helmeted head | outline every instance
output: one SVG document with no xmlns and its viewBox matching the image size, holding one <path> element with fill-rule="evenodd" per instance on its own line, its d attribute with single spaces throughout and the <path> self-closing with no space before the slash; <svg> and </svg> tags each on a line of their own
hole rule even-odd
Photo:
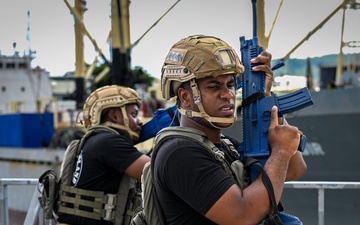
<svg viewBox="0 0 360 225">
<path fill-rule="evenodd" d="M 202 117 L 209 121 L 214 127 L 219 128 L 212 123 L 214 122 L 227 123 L 230 127 L 234 122 L 236 118 L 226 118 L 210 117 L 204 110 L 201 101 L 201 96 L 196 83 L 196 79 L 202 79 L 210 76 L 215 77 L 222 75 L 229 75 L 240 76 L 244 71 L 244 67 L 234 49 L 225 42 L 217 37 L 201 35 L 193 35 L 181 40 L 172 46 L 166 58 L 162 68 L 161 85 L 162 96 L 168 100 L 177 95 L 177 91 L 181 84 L 189 81 L 191 85 L 195 103 L 199 106 L 200 113 L 179 108 L 179 112 L 183 115 L 189 115 L 195 117 Z"/>
<path fill-rule="evenodd" d="M 138 139 L 139 135 L 136 132 L 132 131 L 129 126 L 129 121 L 126 110 L 126 105 L 131 104 L 136 104 L 140 109 L 141 101 L 136 91 L 130 88 L 121 86 L 113 85 L 108 85 L 97 89 L 89 95 L 84 104 L 83 109 L 83 115 L 85 128 L 88 129 L 93 126 L 98 125 L 102 123 L 101 118 L 102 114 L 106 109 L 115 108 L 120 108 L 122 112 L 123 117 L 124 125 L 114 124 L 115 123 L 105 122 L 104 125 L 111 126 L 123 130 L 129 133 L 132 138 L 137 137 Z"/>
</svg>

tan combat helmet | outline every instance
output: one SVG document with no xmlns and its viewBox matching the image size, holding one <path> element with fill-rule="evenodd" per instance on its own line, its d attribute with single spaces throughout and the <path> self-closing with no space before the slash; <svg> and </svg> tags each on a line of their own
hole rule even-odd
<svg viewBox="0 0 360 225">
<path fill-rule="evenodd" d="M 194 35 L 181 40 L 172 46 L 166 58 L 162 69 L 161 82 L 161 86 L 162 96 L 167 100 L 175 96 L 180 85 L 185 82 L 190 81 L 194 98 L 194 102 L 198 105 L 200 112 L 196 112 L 179 108 L 178 111 L 183 115 L 191 117 L 200 117 L 205 118 L 213 127 L 221 129 L 226 127 L 217 127 L 214 123 L 227 123 L 229 128 L 235 121 L 235 114 L 233 118 L 210 117 L 205 111 L 202 105 L 200 93 L 195 80 L 211 76 L 215 77 L 220 75 L 233 74 L 236 76 L 240 76 L 244 71 L 244 67 L 234 49 L 222 40 L 216 37 L 201 35 Z"/>
<path fill-rule="evenodd" d="M 104 125 L 113 127 L 124 130 L 129 133 L 132 139 L 136 138 L 136 140 L 139 136 L 136 132 L 132 131 L 129 126 L 129 119 L 128 119 L 125 107 L 128 104 L 137 104 L 140 108 L 141 100 L 136 91 L 130 88 L 121 86 L 113 85 L 108 85 L 97 89 L 88 96 L 83 107 L 83 115 L 85 128 L 89 129 L 92 126 L 100 124 L 101 116 L 102 113 L 105 109 L 118 107 L 122 110 L 124 125 L 121 125 L 108 122 L 107 121 Z"/>
</svg>

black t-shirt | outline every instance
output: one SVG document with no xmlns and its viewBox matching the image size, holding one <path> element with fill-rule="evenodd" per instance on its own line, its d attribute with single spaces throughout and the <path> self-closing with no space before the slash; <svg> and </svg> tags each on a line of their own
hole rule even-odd
<svg viewBox="0 0 360 225">
<path fill-rule="evenodd" d="M 168 225 L 215 224 L 204 216 L 217 200 L 235 183 L 231 176 L 228 175 L 223 168 L 211 153 L 201 145 L 191 140 L 180 138 L 176 138 L 165 141 L 160 148 L 155 160 L 154 169 L 154 175 L 155 187 Z M 221 150 L 223 150 L 220 144 L 216 146 Z"/>
<path fill-rule="evenodd" d="M 127 137 L 109 132 L 101 132 L 93 135 L 87 139 L 79 157 L 73 178 L 73 182 L 74 186 L 84 189 L 116 194 L 125 169 L 143 154 L 138 151 Z M 100 221 L 69 215 L 63 215 L 58 221 L 63 223 L 74 224 L 95 224 L 99 225 L 106 224 L 112 224 L 105 221 Z"/>
</svg>

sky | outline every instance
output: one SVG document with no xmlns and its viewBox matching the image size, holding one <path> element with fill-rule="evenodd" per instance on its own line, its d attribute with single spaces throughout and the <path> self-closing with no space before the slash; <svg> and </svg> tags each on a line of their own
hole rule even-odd
<svg viewBox="0 0 360 225">
<path fill-rule="evenodd" d="M 131 67 L 141 66 L 152 76 L 159 78 L 162 64 L 171 46 L 182 38 L 195 34 L 202 34 L 218 36 L 228 43 L 240 54 L 240 48 L 239 37 L 244 35 L 246 39 L 252 39 L 252 13 L 250 0 L 182 0 L 150 30 L 138 44 L 131 49 Z M 3 55 L 12 55 L 14 51 L 13 42 L 17 43 L 16 48 L 21 54 L 30 48 L 36 52 L 36 58 L 32 61 L 32 66 L 39 66 L 49 71 L 51 76 L 63 76 L 66 72 L 75 70 L 75 53 L 74 20 L 64 1 L 58 0 L 0 0 L 0 50 Z M 282 58 L 339 5 L 343 0 L 284 0 L 277 22 L 272 33 L 267 51 L 271 52 L 274 59 Z M 290 58 L 302 58 L 313 57 L 339 53 L 340 43 L 342 10 L 340 10 L 317 32 L 291 54 Z M 130 6 L 130 39 L 132 44 L 147 31 L 177 0 L 132 0 Z M 87 29 L 93 38 L 102 49 L 107 59 L 111 61 L 109 45 L 105 42 L 111 28 L 110 11 L 110 0 L 87 0 L 87 10 L 84 15 L 84 22 Z M 360 19 L 360 10 L 347 10 L 344 34 L 344 41 L 360 41 L 360 31 L 357 24 Z M 280 0 L 273 0 L 265 2 L 266 16 L 266 32 L 268 33 L 273 22 Z M 97 55 L 96 49 L 85 35 L 84 40 L 85 63 L 91 64 Z M 345 47 L 342 52 L 347 53 L 360 52 L 360 48 L 351 48 Z M 69 0 L 70 5 L 74 6 L 74 0 Z M 26 15 L 29 9 L 31 16 Z"/>
</svg>

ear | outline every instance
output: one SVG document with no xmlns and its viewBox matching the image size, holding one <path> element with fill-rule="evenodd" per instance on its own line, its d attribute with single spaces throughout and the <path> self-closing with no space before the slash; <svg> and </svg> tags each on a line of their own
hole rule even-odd
<svg viewBox="0 0 360 225">
<path fill-rule="evenodd" d="M 180 87 L 178 90 L 178 97 L 181 103 L 182 107 L 186 108 L 190 106 L 192 101 L 192 95 L 187 89 Z"/>
<path fill-rule="evenodd" d="M 118 115 L 117 114 L 116 109 L 110 109 L 108 112 L 108 119 L 112 122 L 116 122 L 117 120 Z"/>
</svg>

